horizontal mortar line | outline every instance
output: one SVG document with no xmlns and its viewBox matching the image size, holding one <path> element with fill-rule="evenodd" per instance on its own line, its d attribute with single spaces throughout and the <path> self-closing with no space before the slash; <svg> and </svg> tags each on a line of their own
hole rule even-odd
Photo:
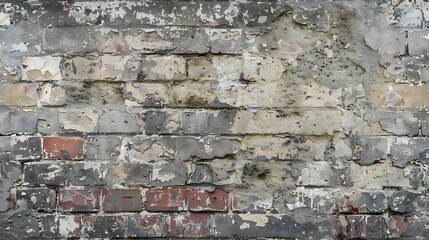
<svg viewBox="0 0 429 240">
<path fill-rule="evenodd" d="M 141 83 L 149 84 L 153 83 L 154 84 L 163 84 L 167 85 L 168 84 L 173 85 L 173 87 L 177 85 L 177 83 L 197 83 L 203 85 L 207 85 L 212 84 L 217 86 L 218 82 L 217 79 L 209 80 L 197 80 L 189 78 L 182 80 L 167 80 L 147 79 L 141 80 L 137 79 L 129 80 L 119 80 L 103 79 L 99 79 L 79 78 L 81 79 L 73 78 L 63 78 L 62 81 L 66 83 L 89 83 L 87 82 L 96 83 L 109 83 L 124 84 L 128 83 L 135 84 L 143 84 Z M 23 83 L 35 83 L 34 81 L 26 80 L 21 80 L 20 82 L 16 82 L 18 83 L 22 82 Z M 45 80 L 41 81 L 37 81 L 40 82 L 45 83 L 54 82 L 58 82 L 56 81 L 48 80 Z M 209 89 L 212 90 L 218 90 L 216 89 Z M 234 81 L 239 81 L 238 79 Z M 6 82 L 4 83 L 8 83 L 10 82 Z"/>
<path fill-rule="evenodd" d="M 126 138 L 147 138 L 150 140 L 155 140 L 159 137 L 218 137 L 222 137 L 240 140 L 241 138 L 252 137 L 257 137 L 280 138 L 298 138 L 303 137 L 320 138 L 324 138 L 328 136 L 333 136 L 331 135 L 299 135 L 281 134 L 275 133 L 277 134 L 246 134 L 242 135 L 208 134 L 189 134 L 185 135 L 175 134 L 157 134 L 145 135 L 142 133 L 87 133 L 83 135 L 77 135 L 74 133 L 54 133 L 50 134 L 44 134 L 40 136 L 28 135 L 17 135 L 24 137 L 41 137 L 39 138 L 55 136 L 62 137 L 82 137 L 86 139 L 94 137 L 118 137 L 123 139 Z M 5 136 L 0 135 L 0 137 L 14 137 L 9 135 L 3 135 Z M 345 139 L 352 138 L 349 137 Z"/>
<path fill-rule="evenodd" d="M 280 132 L 276 133 L 254 133 L 232 134 L 215 134 L 217 133 L 207 134 L 202 133 L 200 134 L 190 134 L 168 133 L 155 133 L 148 135 L 143 135 L 143 131 L 139 134 L 134 135 L 136 136 L 147 137 L 163 136 L 170 137 L 219 137 L 242 138 L 248 136 L 271 136 L 277 138 L 285 137 L 289 138 L 298 137 L 321 137 L 334 136 L 335 133 L 330 134 L 326 133 L 317 135 L 318 134 L 305 134 L 289 133 L 285 132 L 285 133 Z M 126 132 L 69 132 L 65 133 L 58 133 L 46 134 L 41 137 L 52 136 L 76 136 L 72 134 L 80 134 L 79 136 L 85 137 L 86 136 L 99 136 L 108 135 L 106 136 L 121 134 L 131 134 Z M 0 138 L 2 136 L 8 137 L 6 136 L 33 136 L 31 135 L 24 135 L 26 134 L 16 135 L 20 133 L 12 133 L 8 134 L 0 134 Z M 285 136 L 279 136 L 283 134 Z"/>
<path fill-rule="evenodd" d="M 169 107 L 163 106 L 158 107 L 150 106 L 146 107 L 142 106 L 137 106 L 135 107 L 127 107 L 127 109 L 135 110 L 136 108 L 141 109 L 141 112 L 149 111 L 154 110 L 164 110 L 168 111 L 181 110 L 181 111 L 186 110 L 194 111 L 199 110 L 203 111 L 206 110 L 212 110 L 223 111 L 234 110 L 246 112 L 261 111 L 270 111 L 268 110 L 277 111 L 290 111 L 291 114 L 295 110 L 312 110 L 310 111 L 317 110 L 321 111 L 330 110 L 337 110 L 343 112 L 343 110 L 337 107 L 280 107 L 256 107 L 242 108 L 244 107 L 235 108 L 225 107 L 227 108 L 217 107 L 204 107 L 192 108 L 184 106 L 185 107 Z M 125 109 L 114 109 L 99 107 L 92 109 L 107 110 L 119 110 L 124 111 Z M 80 109 L 77 107 L 75 108 L 69 108 L 72 109 Z M 48 107 L 51 108 L 59 108 L 57 107 Z M 117 106 L 123 106 L 122 104 Z M 67 107 L 63 109 L 68 109 Z"/>
<path fill-rule="evenodd" d="M 298 187 L 303 187 L 309 189 L 322 189 L 320 188 L 329 189 L 337 189 L 338 187 L 339 186 L 329 185 L 331 186 L 319 185 L 295 185 Z"/>
<path fill-rule="evenodd" d="M 112 56 L 128 56 L 136 58 L 131 60 L 139 61 L 138 56 L 136 55 L 143 56 L 149 56 L 153 55 L 170 56 L 172 55 L 177 56 L 183 56 L 187 57 L 198 56 L 243 56 L 243 50 L 235 51 L 238 53 L 213 52 L 209 51 L 199 52 L 195 52 L 177 51 L 173 48 L 169 50 L 157 50 L 145 52 L 140 52 L 137 50 L 129 50 L 130 54 L 125 55 L 117 54 L 112 55 L 112 52 L 88 51 L 69 51 L 64 55 L 60 55 L 63 59 L 67 59 L 79 56 L 84 58 L 87 56 L 82 56 L 82 54 L 88 54 L 87 58 L 88 57 L 98 58 L 105 55 Z M 61 54 L 55 51 L 49 49 L 45 49 L 46 54 L 30 55 L 34 57 L 50 55 L 57 54 Z M 91 55 L 95 53 L 97 55 Z"/>
<path fill-rule="evenodd" d="M 170 110 L 178 109 L 183 110 L 181 109 L 198 110 L 227 110 L 248 111 L 264 111 L 268 110 L 277 111 L 283 111 L 304 110 L 306 109 L 311 110 L 334 110 L 343 111 L 337 107 L 289 107 L 291 108 L 283 107 L 272 107 L 268 106 L 264 107 L 250 107 L 246 108 L 240 107 L 202 107 L 194 108 L 183 106 L 184 107 L 179 106 L 175 107 L 176 106 L 167 106 L 169 107 L 164 106 L 160 107 L 152 106 L 147 106 L 148 110 L 153 109 L 157 109 L 157 110 L 161 109 Z M 140 108 L 145 107 L 144 104 L 140 104 L 143 106 L 132 106 L 128 107 L 129 109 Z"/>
<path fill-rule="evenodd" d="M 152 159 L 141 158 L 144 162 L 139 162 L 134 160 L 132 161 L 122 159 L 118 158 L 113 158 L 109 160 L 105 160 L 106 158 L 95 159 L 91 159 L 85 158 L 78 160 L 69 160 L 47 159 L 34 159 L 26 161 L 20 160 L 12 160 L 18 162 L 25 164 L 30 163 L 86 163 L 115 164 L 119 163 L 142 164 L 153 164 L 159 161 L 177 162 L 181 162 L 185 161 L 177 158 L 164 158 L 156 159 L 152 158 Z M 208 159 L 202 159 L 198 158 L 198 162 L 209 162 L 220 158 L 225 160 L 234 161 L 238 161 L 244 159 L 250 161 L 269 161 L 288 162 L 301 161 L 300 159 L 284 158 L 260 158 L 256 157 L 254 158 L 243 156 L 241 159 L 240 155 L 244 155 L 246 154 L 234 153 L 228 155 L 235 155 L 232 157 L 215 157 Z M 237 157 L 238 154 L 238 160 Z"/>
<path fill-rule="evenodd" d="M 405 135 L 393 135 L 395 134 L 389 135 L 367 135 L 359 134 L 359 135 L 347 137 L 349 138 L 362 137 L 369 138 L 373 137 L 374 138 L 378 138 L 382 137 L 389 138 L 407 138 L 411 139 L 422 138 L 428 138 L 429 136 L 429 135 L 411 135 L 413 136 Z"/>
<path fill-rule="evenodd" d="M 191 112 L 196 112 L 200 111 L 202 112 L 206 110 L 211 111 L 221 111 L 225 112 L 227 111 L 250 112 L 257 113 L 263 111 L 284 111 L 285 116 L 290 115 L 296 115 L 296 111 L 299 113 L 304 113 L 306 110 L 316 112 L 331 110 L 329 111 L 335 110 L 338 112 L 344 112 L 343 110 L 337 107 L 292 107 L 288 108 L 280 107 L 272 108 L 274 107 L 262 107 L 254 108 L 256 107 L 246 108 L 216 107 L 203 107 L 193 108 L 185 106 L 181 107 L 170 107 L 142 106 L 132 106 L 124 108 L 124 105 L 113 105 L 117 108 L 106 108 L 101 105 L 96 107 L 92 106 L 74 106 L 70 105 L 60 106 L 50 106 L 40 107 L 36 106 L 32 107 L 25 107 L 0 105 L 0 110 L 39 110 L 48 109 L 73 110 L 80 110 L 115 111 L 120 111 L 132 113 L 144 113 L 150 111 L 170 111 L 179 110 L 181 111 L 188 110 Z M 135 110 L 139 109 L 139 111 Z"/>
<path fill-rule="evenodd" d="M 203 107 L 193 108 L 185 106 L 181 107 L 152 106 L 136 106 L 114 105 L 117 108 L 106 108 L 105 105 L 94 106 L 78 105 L 48 106 L 41 107 L 37 106 L 16 106 L 0 105 L 0 110 L 34 110 L 51 109 L 72 110 L 76 110 L 80 109 L 84 110 L 98 110 L 123 111 L 132 110 L 133 113 L 144 112 L 154 110 L 168 110 L 168 111 L 177 109 L 178 110 L 188 110 L 192 111 L 201 110 L 215 110 L 222 111 L 233 110 L 250 112 L 257 111 L 290 111 L 290 113 L 294 113 L 293 111 L 297 111 L 308 110 L 312 111 L 316 110 L 320 111 L 329 110 L 336 110 L 340 112 L 349 112 L 342 109 L 338 107 L 292 107 L 250 107 L 246 108 L 240 107 L 236 108 L 232 107 Z M 137 109 L 142 109 L 139 111 L 134 111 Z"/>
<path fill-rule="evenodd" d="M 171 136 L 184 137 L 188 136 L 191 137 L 235 137 L 240 138 L 258 136 L 263 136 L 277 138 L 285 138 L 312 137 L 321 138 L 328 137 L 336 135 L 336 133 L 328 134 L 329 133 L 317 134 L 289 133 L 288 132 L 266 133 L 243 133 L 229 134 L 225 133 L 221 134 L 215 133 L 197 133 L 191 134 L 169 133 L 156 133 L 146 134 L 142 131 L 143 132 L 132 132 L 134 133 L 126 132 L 85 132 L 74 131 L 70 132 L 64 132 L 42 133 L 41 137 L 57 136 L 62 137 L 70 137 L 77 136 L 86 138 L 90 137 L 99 136 L 107 136 L 130 137 L 149 137 L 159 137 L 166 136 L 173 137 Z M 344 139 L 349 139 L 359 137 L 364 137 L 368 138 L 375 137 L 397 138 L 418 139 L 427 139 L 429 136 L 418 136 L 414 137 L 404 136 L 388 135 L 390 136 L 383 135 L 379 136 L 369 135 L 360 135 L 356 136 L 345 137 Z M 0 134 L 0 137 L 26 136 L 31 137 L 31 136 L 38 137 L 40 136 L 36 135 L 31 135 L 15 133 L 8 134 Z"/>
<path fill-rule="evenodd" d="M 160 137 L 164 136 L 175 137 L 173 136 L 182 137 L 231 137 L 231 138 L 235 137 L 242 138 L 248 136 L 265 136 L 281 135 L 285 135 L 284 137 L 305 136 L 314 136 L 318 137 L 325 136 L 331 136 L 335 135 L 335 133 L 331 134 L 327 134 L 327 133 L 319 135 L 311 134 L 306 134 L 308 135 L 302 134 L 294 134 L 284 133 L 278 132 L 280 133 L 254 133 L 230 134 L 226 134 L 206 133 L 208 134 L 202 133 L 189 134 L 169 133 L 155 133 L 148 135 L 144 135 L 149 137 L 152 136 L 160 136 Z M 275 137 L 280 138 L 280 136 Z"/>
<path fill-rule="evenodd" d="M 244 33 L 246 29 L 240 26 L 228 25 L 219 25 L 215 26 L 205 25 L 183 25 L 172 24 L 168 25 L 160 24 L 159 25 L 153 24 L 127 24 L 125 23 L 120 25 L 89 25 L 85 24 L 71 25 L 68 24 L 64 25 L 52 25 L 52 27 L 44 27 L 41 29 L 48 30 L 52 30 L 68 28 L 89 28 L 92 30 L 107 30 L 127 32 L 128 31 L 139 31 L 150 30 L 148 31 L 155 30 L 166 31 L 170 32 L 188 30 L 201 30 L 203 31 L 208 29 L 225 30 L 240 30 Z M 251 27 L 247 29 L 256 29 L 261 27 Z M 57 0 L 54 1 L 57 2 Z"/>
<path fill-rule="evenodd" d="M 349 212 L 345 212 L 333 213 L 330 215 L 347 216 L 384 216 L 384 213 L 388 213 L 388 211 L 386 209 L 381 212 L 366 212 L 368 213 L 362 212 L 357 213 Z M 401 214 L 402 216 L 405 214 Z"/>
<path fill-rule="evenodd" d="M 102 25 L 95 25 L 97 24 L 88 25 L 88 22 L 96 22 L 94 21 L 88 21 L 83 23 L 59 24 L 55 24 L 54 25 L 55 21 L 46 21 L 50 24 L 42 23 L 36 24 L 43 29 L 52 29 L 87 28 L 91 28 L 91 30 L 102 30 L 106 29 L 119 30 L 117 29 L 126 30 L 134 30 L 133 28 L 144 30 L 146 29 L 151 30 L 162 30 L 166 28 L 176 28 L 178 29 L 167 29 L 168 32 L 192 30 L 204 30 L 208 29 L 233 30 L 242 30 L 246 31 L 253 30 L 257 30 L 265 27 L 263 26 L 250 27 L 246 25 L 241 21 L 237 21 L 236 20 L 237 24 L 231 25 L 222 25 L 214 26 L 199 24 L 142 24 L 137 22 L 133 23 L 126 23 L 124 22 L 120 24 L 108 24 L 111 23 L 117 22 L 117 20 L 113 21 L 106 22 Z M 48 26 L 52 23 L 52 28 Z M 139 22 L 144 22 L 144 20 L 140 20 Z M 74 18 L 70 17 L 65 20 Z M 121 28 L 125 26 L 128 28 Z"/>
</svg>

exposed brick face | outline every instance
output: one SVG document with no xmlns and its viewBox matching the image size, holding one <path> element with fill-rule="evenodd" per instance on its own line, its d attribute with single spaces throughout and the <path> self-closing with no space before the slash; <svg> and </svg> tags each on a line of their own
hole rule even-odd
<svg viewBox="0 0 429 240">
<path fill-rule="evenodd" d="M 314 0 L 273 1 L 177 0 L 172 1 L 136 0 L 23 1 L 1 0 L 0 5 L 0 239 L 137 239 L 180 238 L 225 239 L 429 239 L 429 112 L 429 3 L 425 0 L 404 1 L 392 0 L 365 1 L 361 0 L 326 1 Z"/>
<path fill-rule="evenodd" d="M 216 189 L 212 192 L 190 189 L 189 192 L 189 209 L 192 211 L 227 211 L 229 207 L 229 193 L 221 189 Z"/>
<path fill-rule="evenodd" d="M 66 159 L 64 160 L 81 159 L 83 156 L 83 148 L 84 142 L 83 138 L 79 137 L 60 137 L 48 136 L 43 138 L 43 157 L 46 159 Z"/>
<path fill-rule="evenodd" d="M 142 196 L 141 190 L 137 189 L 102 189 L 102 202 L 103 210 L 107 212 L 136 212 L 141 211 L 143 207 Z"/>
<path fill-rule="evenodd" d="M 59 206 L 60 210 L 67 212 L 85 212 L 98 211 L 99 205 L 100 189 L 60 189 L 58 194 L 58 198 Z"/>
<path fill-rule="evenodd" d="M 146 192 L 146 196 L 145 209 L 148 211 L 186 211 L 188 203 L 188 189 L 181 189 L 168 188 L 164 189 L 150 189 Z"/>
</svg>

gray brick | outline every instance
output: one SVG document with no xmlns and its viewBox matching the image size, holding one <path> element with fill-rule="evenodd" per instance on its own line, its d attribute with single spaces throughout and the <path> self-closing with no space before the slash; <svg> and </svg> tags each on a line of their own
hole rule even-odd
<svg viewBox="0 0 429 240">
<path fill-rule="evenodd" d="M 81 217 L 78 215 L 66 215 L 50 214 L 46 214 L 41 219 L 41 238 L 51 238 L 55 239 L 62 238 L 76 238 L 80 236 L 81 221 Z"/>
<path fill-rule="evenodd" d="M 99 215 L 87 215 L 82 218 L 82 222 L 81 235 L 83 237 L 95 238 L 104 237 L 112 237 L 119 238 L 125 236 L 126 218 L 125 216 L 121 216 L 115 215 L 111 216 L 105 215 L 107 216 Z M 107 229 L 106 226 L 110 226 Z"/>
<path fill-rule="evenodd" d="M 0 228 L 4 230 L 7 229 L 7 231 L 0 231 L 0 239 L 35 239 L 39 238 L 40 232 L 38 224 L 38 219 L 36 213 L 31 211 L 14 211 L 7 214 L 0 214 Z"/>
<path fill-rule="evenodd" d="M 215 113 L 211 113 L 204 111 L 184 111 L 182 114 L 182 128 L 184 133 L 189 134 L 227 134 L 231 133 L 231 128 L 232 128 L 237 111 L 220 111 Z"/>
<path fill-rule="evenodd" d="M 83 52 L 98 52 L 100 44 L 99 42 L 95 42 L 93 36 L 95 32 L 91 27 L 81 26 L 82 27 L 64 28 L 46 28 L 43 41 L 43 49 L 47 54 L 56 53 Z"/>
<path fill-rule="evenodd" d="M 406 33 L 398 31 L 399 30 L 389 29 L 380 30 L 373 28 L 365 35 L 365 42 L 369 47 L 375 51 L 378 51 L 381 56 L 385 55 L 396 56 L 401 55 L 405 53 Z"/>
<path fill-rule="evenodd" d="M 85 158 L 88 160 L 112 160 L 117 159 L 120 153 L 122 140 L 121 137 L 115 136 L 89 136 L 86 140 L 86 153 Z"/>
<path fill-rule="evenodd" d="M 359 213 L 382 213 L 386 210 L 385 201 L 386 198 L 384 192 L 356 192 L 358 191 L 348 194 L 343 198 L 339 200 L 339 212 L 358 214 Z"/>
<path fill-rule="evenodd" d="M 386 220 L 383 216 L 375 216 L 371 215 L 369 216 L 361 215 L 359 216 L 351 215 L 346 217 L 347 221 L 347 225 L 346 236 L 349 238 L 356 238 L 379 239 L 385 239 L 389 237 L 388 226 Z"/>
<path fill-rule="evenodd" d="M 156 2 L 146 2 L 139 4 L 131 1 L 129 7 L 119 6 L 119 2 L 110 2 L 102 4 L 104 25 L 121 26 L 125 24 L 132 26 L 138 26 L 142 24 L 166 26 L 164 25 L 198 26 L 202 25 L 213 26 L 237 26 L 239 10 L 237 3 L 221 2 L 196 2 L 180 1 L 171 3 L 166 1 Z M 115 14 L 115 11 L 124 11 L 125 15 L 122 16 Z M 216 8 L 216 12 L 212 11 Z"/>
<path fill-rule="evenodd" d="M 256 2 L 242 3 L 240 5 L 240 17 L 245 25 L 251 27 L 269 27 L 274 19 L 276 19 L 283 11 L 286 6 L 286 2 L 270 2 L 254 1 Z"/>
<path fill-rule="evenodd" d="M 108 183 L 110 186 L 121 185 L 130 187 L 141 186 L 149 186 L 151 182 L 151 178 L 152 172 L 153 167 L 149 164 L 135 163 L 119 163 L 115 164 L 112 164 L 110 167 L 108 179 Z"/>
<path fill-rule="evenodd" d="M 47 108 L 40 108 L 42 109 L 38 109 L 37 114 L 37 130 L 42 134 L 48 134 L 59 133 L 64 131 L 63 127 L 60 125 L 58 116 L 59 114 L 57 109 Z"/>
<path fill-rule="evenodd" d="M 68 164 L 67 167 L 66 184 L 74 186 L 102 186 L 107 185 L 108 180 L 109 168 L 109 164 L 98 163 L 78 162 L 76 163 Z"/>
<path fill-rule="evenodd" d="M 224 137 L 204 136 L 199 137 L 187 136 L 164 136 L 160 137 L 137 137 L 130 139 L 126 139 L 123 144 L 127 145 L 131 148 L 125 152 L 125 157 L 131 159 L 137 159 L 149 161 L 160 159 L 175 159 L 183 161 L 189 160 L 192 157 L 197 157 L 201 159 L 211 159 L 215 157 L 223 157 L 227 155 L 232 154 L 238 151 L 238 148 L 234 145 L 230 139 Z"/>
<path fill-rule="evenodd" d="M 9 190 L 13 185 L 21 176 L 21 168 L 20 164 L 11 160 L 12 158 L 8 156 L 10 154 L 0 154 L 0 183 L 1 181 L 0 188 L 0 212 L 4 212 L 13 207 L 10 203 L 9 198 Z M 1 213 L 0 216 L 1 219 Z"/>
<path fill-rule="evenodd" d="M 413 213 L 416 209 L 415 210 L 416 204 L 416 200 L 421 194 L 419 193 L 415 193 L 404 190 L 400 190 L 402 191 L 396 192 L 390 196 L 388 202 L 388 206 L 392 211 L 400 213 Z"/>
<path fill-rule="evenodd" d="M 393 138 L 392 144 L 390 150 L 390 155 L 392 159 L 393 165 L 400 167 L 404 167 L 408 162 L 415 160 L 424 163 L 428 163 L 428 156 L 429 150 L 428 145 L 429 139 L 423 138 L 398 138 Z"/>
<path fill-rule="evenodd" d="M 99 127 L 98 132 L 103 133 L 136 133 L 140 132 L 143 124 L 140 118 L 140 114 L 135 112 L 131 112 L 115 110 L 105 110 L 100 113 L 99 123 Z"/>
<path fill-rule="evenodd" d="M 23 176 L 24 183 L 33 186 L 47 185 L 50 186 L 64 186 L 67 178 L 68 166 L 63 162 L 58 162 L 54 164 L 50 162 L 30 163 L 25 163 L 24 167 Z"/>
<path fill-rule="evenodd" d="M 127 223 L 128 237 L 136 238 L 136 237 L 140 238 L 149 237 L 165 237 L 169 230 L 170 222 L 171 220 L 168 214 L 138 214 L 132 215 L 127 217 Z"/>
<path fill-rule="evenodd" d="M 10 160 L 37 160 L 41 158 L 41 137 L 16 136 L 12 137 L 6 136 L 2 136 L 0 139 L 0 156 L 7 154 Z"/>
<path fill-rule="evenodd" d="M 26 185 L 35 186 L 45 185 L 50 186 L 98 186 L 107 184 L 108 165 L 100 163 L 91 163 L 85 162 L 69 163 L 62 161 L 58 161 L 54 163 L 49 162 L 29 163 L 25 163 L 24 170 L 24 182 Z"/>
<path fill-rule="evenodd" d="M 197 164 L 195 165 L 192 173 L 191 172 L 190 178 L 187 183 L 212 183 L 213 181 L 212 167 L 208 164 L 203 164 L 205 163 L 201 164 Z"/>
<path fill-rule="evenodd" d="M 351 139 L 352 148 L 352 152 L 353 159 L 357 161 L 360 165 L 369 165 L 387 158 L 388 150 L 388 138 L 384 137 L 356 137 Z"/>
<path fill-rule="evenodd" d="M 15 197 L 16 201 L 16 210 L 31 210 L 36 211 L 51 212 L 55 210 L 55 202 L 56 196 L 55 191 L 47 188 L 35 188 L 31 189 L 16 189 Z"/>
<path fill-rule="evenodd" d="M 42 3 L 40 7 L 35 7 L 35 9 L 31 11 L 32 5 L 24 5 L 28 12 L 27 17 L 31 20 L 36 21 L 37 19 L 41 26 L 56 26 L 69 27 L 81 25 L 89 25 L 100 24 L 100 18 L 102 13 L 102 9 L 97 8 L 100 6 L 100 2 L 82 1 L 78 1 L 74 4 L 68 4 L 68 5 L 64 2 L 46 2 Z"/>
<path fill-rule="evenodd" d="M 26 21 L 21 24 L 5 29 L 1 29 L 0 42 L 0 52 L 4 55 L 0 58 L 5 61 L 9 58 L 18 58 L 25 55 L 29 55 L 36 54 L 40 52 L 40 47 L 42 40 L 42 36 L 43 30 L 37 24 Z"/>
<path fill-rule="evenodd" d="M 28 133 L 30 134 L 36 132 L 36 123 L 37 125 L 36 113 L 34 110 L 14 109 L 9 111 L 5 110 L 0 111 L 0 134 L 24 133 Z"/>
<path fill-rule="evenodd" d="M 424 56 L 428 55 L 429 51 L 429 46 L 428 48 L 429 43 L 429 39 L 427 39 L 429 32 L 428 30 L 414 30 L 408 32 L 408 46 L 410 55 L 415 56 Z"/>
<path fill-rule="evenodd" d="M 177 111 L 171 110 L 173 111 L 149 111 L 144 112 L 144 127 L 145 133 L 150 134 L 154 134 L 159 133 L 157 134 L 168 133 L 176 133 L 180 130 L 181 120 L 181 113 Z"/>
<path fill-rule="evenodd" d="M 186 163 L 180 162 L 157 161 L 153 166 L 153 172 L 151 181 L 151 185 L 160 187 L 161 186 L 176 186 L 185 185 L 188 178 Z"/>
<path fill-rule="evenodd" d="M 265 213 L 271 210 L 273 201 L 273 198 L 271 194 L 264 192 L 253 192 L 253 193 L 241 191 L 236 191 L 231 194 L 232 207 L 232 211 L 236 212 L 253 213 Z"/>
<path fill-rule="evenodd" d="M 396 135 L 404 135 L 413 136 L 418 135 L 419 131 L 419 118 L 418 114 L 414 112 L 396 111 L 390 111 L 372 110 L 365 113 L 364 119 L 374 123 L 378 123 L 383 130 L 387 131 Z"/>
</svg>

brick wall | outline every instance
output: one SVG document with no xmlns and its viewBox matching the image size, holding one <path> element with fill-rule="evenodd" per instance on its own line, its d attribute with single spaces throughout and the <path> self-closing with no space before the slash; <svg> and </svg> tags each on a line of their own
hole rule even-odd
<svg viewBox="0 0 429 240">
<path fill-rule="evenodd" d="M 428 112 L 429 96 L 429 3 L 423 0 L 405 1 L 330 1 L 306 0 L 284 1 L 139 1 L 130 0 L 94 1 L 25 1 L 0 1 L 0 239 L 211 237 L 313 239 L 428 239 L 429 175 L 428 176 L 429 130 Z"/>
</svg>

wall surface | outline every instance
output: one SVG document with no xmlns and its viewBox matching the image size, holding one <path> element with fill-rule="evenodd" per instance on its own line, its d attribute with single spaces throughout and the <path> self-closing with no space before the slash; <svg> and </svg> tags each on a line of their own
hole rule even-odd
<svg viewBox="0 0 429 240">
<path fill-rule="evenodd" d="M 429 136 L 429 2 L 424 0 L 381 0 L 329 1 L 313 0 L 267 1 L 135 1 L 131 0 L 73 1 L 1 0 L 0 6 L 0 239 L 123 238 L 168 237 L 212 237 L 310 239 L 428 239 Z"/>
</svg>

